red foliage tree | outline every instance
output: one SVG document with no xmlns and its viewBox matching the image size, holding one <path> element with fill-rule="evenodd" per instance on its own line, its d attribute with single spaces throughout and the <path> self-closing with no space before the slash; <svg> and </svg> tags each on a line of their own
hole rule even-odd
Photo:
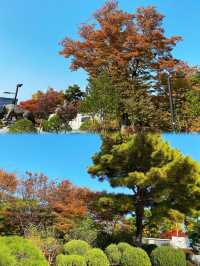
<svg viewBox="0 0 200 266">
<path fill-rule="evenodd" d="M 26 101 L 21 102 L 19 105 L 21 108 L 32 112 L 37 118 L 42 118 L 46 119 L 51 113 L 55 113 L 54 112 L 58 105 L 59 105 L 63 104 L 64 100 L 64 96 L 63 92 L 59 92 L 54 90 L 55 89 L 50 88 L 46 93 L 40 91 L 34 95 L 33 95 L 32 99 L 30 99 Z"/>
</svg>

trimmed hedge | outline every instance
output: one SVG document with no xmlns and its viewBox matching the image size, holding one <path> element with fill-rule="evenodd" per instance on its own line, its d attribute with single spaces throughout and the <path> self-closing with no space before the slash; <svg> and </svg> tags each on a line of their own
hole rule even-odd
<svg viewBox="0 0 200 266">
<path fill-rule="evenodd" d="M 41 251 L 30 242 L 27 240 L 17 236 L 15 237 L 0 237 L 0 244 L 1 250 L 0 261 L 0 265 L 5 266 L 48 266 L 48 264 Z"/>
<path fill-rule="evenodd" d="M 89 250 L 85 256 L 85 258 L 87 266 L 108 266 L 110 265 L 107 257 L 104 252 L 100 249 L 96 248 L 92 248 L 94 249 Z"/>
<path fill-rule="evenodd" d="M 122 254 L 128 249 L 133 247 L 129 244 L 124 242 L 122 242 L 117 245 L 117 246 L 122 256 Z"/>
<path fill-rule="evenodd" d="M 64 255 L 60 254 L 62 255 L 58 255 L 56 259 L 56 266 L 87 266 L 85 261 L 84 257 L 83 257 L 79 255 Z"/>
<path fill-rule="evenodd" d="M 187 265 L 186 258 L 186 257 L 183 251 L 179 250 L 169 246 L 162 246 L 157 248 L 152 252 L 151 257 L 153 266 L 185 266 Z"/>
<path fill-rule="evenodd" d="M 64 253 L 67 255 L 84 255 L 91 249 L 90 245 L 86 242 L 82 240 L 72 240 L 70 241 L 63 246 Z"/>
<path fill-rule="evenodd" d="M 120 264 L 121 256 L 121 252 L 119 250 L 117 245 L 115 244 L 111 244 L 106 248 L 105 252 L 108 258 L 111 265 L 118 265 Z"/>
<path fill-rule="evenodd" d="M 151 266 L 151 262 L 149 257 L 145 251 L 143 249 L 134 247 L 130 247 L 126 249 L 125 249 L 122 255 L 120 263 L 121 266 Z"/>
</svg>

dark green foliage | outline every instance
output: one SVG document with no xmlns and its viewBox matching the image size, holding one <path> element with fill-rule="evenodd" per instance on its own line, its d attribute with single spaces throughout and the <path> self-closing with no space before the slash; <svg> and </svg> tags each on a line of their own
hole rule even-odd
<svg viewBox="0 0 200 266">
<path fill-rule="evenodd" d="M 63 250 L 64 248 L 64 253 L 68 255 L 84 255 L 91 249 L 90 245 L 86 242 L 81 240 L 72 240 L 70 241 L 64 245 Z"/>
<path fill-rule="evenodd" d="M 117 245 L 115 244 L 111 244 L 106 248 L 105 252 L 108 258 L 111 265 L 119 265 L 120 263 L 121 258 L 121 254 L 119 250 Z"/>
<path fill-rule="evenodd" d="M 77 255 L 64 255 L 60 254 L 62 255 L 58 255 L 56 259 L 56 266 L 86 266 L 86 263 L 84 257 Z"/>
<path fill-rule="evenodd" d="M 17 236 L 15 237 L 1 237 L 0 240 L 0 247 L 5 247 L 7 248 L 3 248 L 2 253 L 4 251 L 6 256 L 2 258 L 1 257 L 1 252 L 0 255 L 1 262 L 0 260 L 0 265 L 5 266 L 48 266 L 48 264 L 41 251 L 30 242 L 29 241 Z M 6 264 L 3 263 L 8 263 Z"/>
<path fill-rule="evenodd" d="M 169 246 L 162 246 L 157 248 L 152 252 L 151 257 L 153 266 L 186 266 L 186 259 L 185 255 L 182 250 L 175 249 Z"/>
<path fill-rule="evenodd" d="M 128 248 L 122 253 L 121 262 L 121 266 L 151 266 L 151 262 L 150 259 L 147 254 L 143 249 L 139 248 L 131 247 L 132 248 Z"/>
<path fill-rule="evenodd" d="M 93 220 L 89 217 L 85 217 L 85 218 L 80 220 L 76 225 L 74 228 L 70 229 L 68 233 L 64 237 L 66 241 L 75 240 L 75 239 L 80 240 L 86 241 L 88 244 L 92 245 L 92 246 L 96 244 L 97 235 L 98 231 L 96 226 Z"/>
<path fill-rule="evenodd" d="M 42 127 L 43 131 L 49 132 L 53 132 L 57 133 L 63 129 L 62 126 L 62 122 L 61 118 L 57 115 L 54 116 L 48 120 L 44 120 L 42 124 Z"/>
<path fill-rule="evenodd" d="M 153 250 L 157 248 L 157 245 L 153 244 L 146 244 L 142 245 L 142 248 L 146 251 L 149 256 L 150 256 Z"/>
<path fill-rule="evenodd" d="M 90 250 L 89 250 L 85 256 L 85 261 L 86 259 L 87 266 L 108 266 L 110 265 L 107 257 L 101 249 L 95 248 Z"/>
<path fill-rule="evenodd" d="M 37 131 L 33 124 L 30 120 L 24 119 L 20 119 L 10 126 L 9 131 L 11 133 L 36 133 Z"/>
</svg>

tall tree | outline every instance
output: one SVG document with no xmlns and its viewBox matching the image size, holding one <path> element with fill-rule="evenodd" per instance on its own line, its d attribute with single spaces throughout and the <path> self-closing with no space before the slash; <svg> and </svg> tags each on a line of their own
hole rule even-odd
<svg viewBox="0 0 200 266">
<path fill-rule="evenodd" d="M 158 134 L 137 134 L 128 138 L 114 137 L 105 137 L 100 152 L 93 157 L 93 161 L 94 165 L 90 167 L 88 171 L 92 176 L 97 177 L 100 181 L 108 180 L 112 187 L 124 187 L 130 189 L 130 194 L 126 197 L 132 196 L 132 202 L 134 209 L 136 220 L 136 243 L 140 246 L 142 239 L 142 235 L 144 226 L 143 222 L 145 217 L 145 208 L 149 208 L 153 213 L 159 210 L 160 214 L 170 208 L 185 213 L 189 213 L 194 207 L 199 207 L 200 191 L 200 165 L 189 157 L 182 155 L 178 150 L 172 149 Z"/>
<path fill-rule="evenodd" d="M 72 57 L 71 69 L 76 70 L 80 68 L 84 69 L 93 76 L 99 74 L 103 69 L 109 72 L 117 71 L 119 75 L 123 74 L 132 80 L 137 75 L 152 71 L 161 67 L 169 66 L 173 68 L 177 62 L 172 55 L 172 49 L 181 38 L 179 36 L 175 36 L 168 38 L 164 35 L 164 30 L 162 27 L 163 16 L 156 11 L 154 7 L 140 8 L 137 9 L 136 13 L 129 13 L 119 9 L 117 1 L 113 0 L 109 1 L 99 10 L 93 16 L 96 23 L 88 24 L 83 24 L 80 28 L 79 34 L 82 40 L 75 41 L 67 37 L 61 43 L 63 50 L 59 53 L 67 58 Z"/>
</svg>

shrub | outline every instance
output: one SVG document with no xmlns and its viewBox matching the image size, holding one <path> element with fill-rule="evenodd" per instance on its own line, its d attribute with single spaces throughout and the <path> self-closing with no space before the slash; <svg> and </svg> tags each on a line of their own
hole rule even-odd
<svg viewBox="0 0 200 266">
<path fill-rule="evenodd" d="M 105 252 L 108 258 L 111 265 L 119 265 L 120 263 L 121 258 L 121 254 L 119 250 L 117 245 L 115 244 L 111 244 L 106 248 Z"/>
<path fill-rule="evenodd" d="M 24 119 L 20 119 L 21 120 L 17 120 L 15 123 L 10 126 L 9 131 L 11 133 L 36 133 L 37 131 L 33 124 L 30 120 Z"/>
<path fill-rule="evenodd" d="M 121 254 L 122 254 L 128 249 L 133 247 L 129 244 L 124 242 L 122 242 L 118 244 L 118 248 Z"/>
<path fill-rule="evenodd" d="M 64 255 L 60 254 L 62 255 L 58 255 L 56 259 L 56 266 L 86 266 L 86 263 L 84 257 L 83 257 L 79 255 Z"/>
<path fill-rule="evenodd" d="M 54 116 L 48 120 L 43 120 L 42 125 L 43 132 L 44 131 L 49 132 L 53 132 L 57 133 L 63 130 L 62 123 L 63 125 L 61 118 L 57 115 Z"/>
<path fill-rule="evenodd" d="M 143 249 L 134 247 L 129 247 L 125 249 L 122 255 L 120 263 L 121 266 L 151 266 L 151 262 L 149 257 L 145 251 Z"/>
<path fill-rule="evenodd" d="M 185 255 L 181 250 L 175 249 L 169 246 L 162 246 L 157 248 L 152 252 L 151 257 L 153 266 L 186 266 L 186 259 Z"/>
<path fill-rule="evenodd" d="M 15 260 L 14 256 L 11 255 L 8 248 L 1 242 L 3 241 L 0 241 L 0 266 L 11 266 L 16 265 L 17 261 Z"/>
<path fill-rule="evenodd" d="M 104 252 L 100 249 L 96 248 L 92 248 L 94 249 L 89 250 L 86 255 L 85 258 L 87 266 L 108 266 L 110 265 L 107 257 Z"/>
<path fill-rule="evenodd" d="M 63 250 L 64 248 L 64 253 L 68 255 L 85 255 L 90 248 L 91 248 L 90 245 L 86 242 L 82 240 L 72 240 L 70 241 L 64 245 Z"/>
<path fill-rule="evenodd" d="M 30 242 L 20 237 L 1 237 L 0 240 L 0 246 L 6 246 L 7 250 L 8 258 L 13 260 L 13 264 L 8 265 L 8 266 L 12 265 L 13 266 L 48 266 L 48 264 L 43 255 L 41 251 L 37 248 Z M 3 266 L 7 266 L 6 264 L 2 264 Z M 17 262 L 15 264 L 14 260 L 15 261 Z"/>
<path fill-rule="evenodd" d="M 94 120 L 90 119 L 85 121 L 81 124 L 80 129 L 80 130 L 85 131 L 95 132 L 99 132 L 101 131 L 101 127 L 100 123 L 96 120 Z"/>
</svg>

